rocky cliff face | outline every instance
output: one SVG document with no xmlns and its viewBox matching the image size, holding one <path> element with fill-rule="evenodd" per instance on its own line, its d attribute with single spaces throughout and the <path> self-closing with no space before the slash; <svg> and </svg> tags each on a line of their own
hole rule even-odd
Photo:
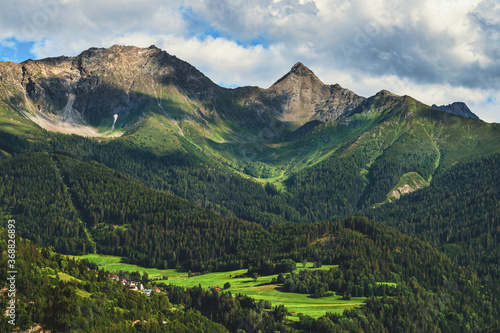
<svg viewBox="0 0 500 333">
<path fill-rule="evenodd" d="M 447 105 L 438 106 L 434 104 L 432 107 L 440 109 L 446 112 L 454 114 L 459 116 L 476 119 L 480 118 L 472 112 L 465 103 L 461 102 L 454 102 L 454 103 Z"/>
<path fill-rule="evenodd" d="M 159 99 L 163 89 L 174 87 L 187 98 L 212 98 L 220 88 L 192 66 L 153 46 L 145 49 L 133 47 L 114 46 L 108 49 L 92 48 L 75 57 L 50 58 L 37 61 L 29 60 L 20 64 L 8 63 L 0 63 L 0 83 L 3 100 L 42 126 L 48 129 L 85 135 L 91 135 L 92 129 L 114 120 L 115 113 L 120 117 L 133 118 L 140 115 L 147 103 L 155 99 Z M 75 126 L 87 128 L 79 134 Z"/>
<path fill-rule="evenodd" d="M 312 120 L 331 121 L 348 114 L 366 99 L 338 85 L 324 85 L 312 71 L 300 63 L 295 64 L 290 71 L 268 89 L 249 87 L 226 89 L 218 86 L 191 65 L 155 47 L 143 48 L 116 45 L 108 49 L 92 48 L 75 57 L 50 58 L 37 61 L 29 60 L 20 64 L 10 63 L 0 63 L 0 98 L 8 105 L 48 130 L 91 136 L 99 135 L 99 127 L 114 125 L 116 118 L 118 128 L 130 125 L 139 119 L 144 111 L 156 106 L 168 115 L 170 111 L 162 106 L 175 100 L 176 105 L 195 105 L 189 110 L 182 110 L 180 118 L 187 117 L 201 123 L 209 119 L 224 117 L 245 128 L 258 128 L 276 122 L 268 134 L 271 138 L 277 136 L 291 123 L 300 126 Z"/>
<path fill-rule="evenodd" d="M 285 121 L 296 121 L 304 123 L 313 119 L 323 121 L 332 121 L 344 115 L 348 114 L 361 103 L 366 99 L 357 95 L 351 91 L 343 88 L 339 84 L 331 85 L 326 85 L 308 68 L 301 63 L 296 63 L 289 72 L 269 88 L 266 92 L 270 98 L 282 102 L 278 103 L 281 107 L 281 112 L 280 117 Z"/>
</svg>

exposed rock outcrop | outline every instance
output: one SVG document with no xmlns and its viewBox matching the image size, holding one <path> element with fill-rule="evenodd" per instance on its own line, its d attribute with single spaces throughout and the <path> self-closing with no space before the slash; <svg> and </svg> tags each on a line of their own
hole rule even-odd
<svg viewBox="0 0 500 333">
<path fill-rule="evenodd" d="M 461 102 L 455 102 L 453 103 L 448 105 L 444 105 L 438 106 L 436 104 L 432 105 L 432 107 L 437 108 L 446 112 L 454 114 L 459 116 L 476 119 L 479 119 L 479 117 L 471 111 L 465 103 Z"/>
<path fill-rule="evenodd" d="M 326 85 L 308 68 L 299 62 L 293 66 L 289 72 L 270 87 L 266 92 L 270 99 L 280 101 L 281 111 L 279 115 L 283 121 L 297 121 L 302 124 L 314 119 L 324 122 L 334 120 L 345 114 L 349 114 L 352 110 L 365 100 L 365 98 L 357 95 L 351 91 L 343 88 L 339 84 L 331 85 Z"/>
</svg>

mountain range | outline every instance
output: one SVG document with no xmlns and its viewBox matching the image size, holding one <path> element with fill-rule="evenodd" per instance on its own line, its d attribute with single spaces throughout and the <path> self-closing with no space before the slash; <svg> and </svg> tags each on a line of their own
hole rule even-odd
<svg viewBox="0 0 500 333">
<path fill-rule="evenodd" d="M 297 261 L 313 256 L 348 269 L 356 266 L 337 257 L 334 250 L 363 244 L 367 237 L 381 237 L 369 245 L 394 254 L 407 242 L 399 233 L 394 237 L 402 241 L 390 243 L 383 237 L 398 231 L 419 239 L 417 248 L 433 247 L 418 264 L 414 256 L 390 264 L 379 262 L 370 274 L 366 265 L 361 272 L 387 279 L 396 273 L 418 295 L 415 279 L 423 281 L 426 290 L 438 290 L 444 283 L 437 271 L 448 272 L 461 266 L 479 277 L 484 285 L 500 277 L 500 227 L 499 220 L 500 124 L 483 122 L 462 103 L 432 107 L 407 96 L 400 96 L 385 90 L 366 98 L 338 85 L 324 84 L 314 73 L 300 62 L 267 89 L 252 86 L 229 89 L 217 85 L 191 65 L 153 46 L 146 48 L 116 45 L 108 49 L 92 48 L 77 56 L 0 63 L 0 215 L 22 221 L 17 230 L 21 236 L 63 254 L 93 254 L 97 243 L 101 253 L 123 256 L 127 262 L 156 268 L 178 267 L 204 273 L 232 269 L 261 269 L 290 257 Z M 352 216 L 364 216 L 391 227 L 373 225 L 363 218 L 347 223 Z M 318 248 L 327 239 L 341 242 L 343 247 Z M 346 223 L 360 235 L 337 230 L 339 224 Z M 432 264 L 436 271 L 429 276 L 420 271 Z M 269 259 L 261 251 L 269 245 Z"/>
<path fill-rule="evenodd" d="M 326 85 L 309 69 L 301 63 L 295 64 L 289 72 L 267 89 L 248 87 L 226 89 L 218 86 L 189 64 L 153 46 L 146 49 L 116 45 L 108 49 L 90 49 L 75 57 L 50 58 L 37 61 L 28 60 L 20 64 L 10 63 L 1 63 L 0 72 L 2 85 L 3 101 L 48 130 L 88 135 L 98 135 L 99 128 L 112 123 L 114 114 L 120 118 L 120 127 L 127 127 L 140 118 L 151 102 L 153 96 L 159 109 L 172 119 L 188 117 L 205 126 L 213 119 L 224 119 L 246 128 L 252 128 L 277 123 L 268 134 L 273 137 L 282 135 L 287 131 L 311 121 L 331 122 L 361 111 L 356 109 L 367 99 L 337 85 Z M 463 102 L 445 106 L 435 107 L 451 113 L 478 119 Z M 162 104 L 164 100 L 172 100 L 171 96 L 179 99 L 183 114 L 176 114 Z"/>
</svg>

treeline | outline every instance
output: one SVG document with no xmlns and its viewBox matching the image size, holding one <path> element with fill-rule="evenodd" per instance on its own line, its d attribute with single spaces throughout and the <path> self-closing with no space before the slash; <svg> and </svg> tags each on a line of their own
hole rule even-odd
<svg viewBox="0 0 500 333">
<path fill-rule="evenodd" d="M 131 140 L 115 140 L 108 143 L 100 143 L 96 140 L 50 133 L 50 146 L 42 149 L 59 150 L 85 161 L 95 160 L 123 173 L 150 187 L 176 194 L 191 201 L 198 206 L 207 208 L 226 216 L 235 217 L 269 226 L 285 222 L 308 222 L 337 219 L 351 215 L 363 215 L 389 224 L 408 234 L 412 234 L 439 247 L 464 266 L 471 265 L 482 273 L 500 277 L 499 222 L 498 187 L 499 154 L 460 162 L 449 169 L 438 169 L 430 187 L 404 196 L 396 202 L 373 209 L 369 205 L 384 201 L 387 194 L 398 182 L 401 175 L 414 170 L 426 179 L 434 171 L 437 155 L 430 141 L 413 139 L 404 134 L 372 163 L 364 179 L 363 173 L 372 150 L 365 153 L 362 149 L 353 154 L 341 155 L 352 141 L 339 148 L 339 152 L 314 166 L 292 175 L 286 182 L 287 190 L 279 193 L 269 185 L 267 191 L 259 184 L 225 172 L 217 161 L 212 161 L 188 143 L 183 144 L 183 152 L 168 153 L 159 158 L 152 152 L 136 147 Z"/>
<path fill-rule="evenodd" d="M 213 160 L 183 138 L 179 138 L 183 147 L 160 156 L 150 149 L 146 149 L 136 144 L 133 139 L 127 137 L 103 143 L 93 139 L 49 133 L 51 146 L 40 148 L 59 154 L 64 154 L 86 162 L 96 161 L 122 173 L 151 188 L 171 193 L 195 203 L 198 207 L 210 209 L 225 216 L 234 217 L 268 226 L 285 222 L 300 222 L 307 223 L 354 215 L 373 195 L 378 198 L 382 192 L 382 202 L 389 191 L 397 182 L 406 169 L 412 171 L 427 168 L 435 162 L 431 157 L 423 159 L 419 157 L 384 155 L 375 162 L 368 188 L 361 171 L 368 162 L 367 157 L 360 153 L 345 156 L 341 154 L 348 144 L 343 145 L 337 153 L 314 166 L 293 174 L 285 181 L 286 191 L 280 192 L 270 184 L 265 187 L 258 183 L 232 173 L 218 161 Z M 391 170 L 384 160 L 392 159 L 395 169 Z M 389 173 L 392 177 L 389 183 L 386 179 Z M 415 163 L 406 163 L 407 158 Z"/>
<path fill-rule="evenodd" d="M 220 214 L 230 217 L 237 217 L 244 220 L 258 222 L 265 226 L 288 221 L 300 220 L 300 215 L 292 205 L 285 200 L 266 192 L 262 185 L 231 173 L 217 161 L 212 160 L 184 138 L 179 138 L 182 144 L 182 150 L 165 153 L 162 157 L 150 150 L 138 146 L 133 140 L 128 138 L 118 139 L 105 143 L 93 139 L 49 133 L 51 139 L 48 146 L 40 149 L 70 156 L 86 162 L 96 161 L 122 173 L 151 188 L 171 193 L 195 203 L 198 207 L 210 209 Z"/>
</svg>

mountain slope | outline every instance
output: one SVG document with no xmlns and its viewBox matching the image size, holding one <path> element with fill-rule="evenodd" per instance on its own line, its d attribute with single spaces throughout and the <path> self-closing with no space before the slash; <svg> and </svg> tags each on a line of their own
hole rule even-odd
<svg viewBox="0 0 500 333">
<path fill-rule="evenodd" d="M 500 154 L 497 153 L 477 159 L 455 164 L 448 172 L 440 174 L 429 187 L 417 192 L 402 197 L 399 201 L 378 207 L 364 210 L 362 214 L 369 217 L 393 226 L 407 234 L 413 234 L 437 246 L 451 257 L 457 259 L 460 264 L 464 266 L 470 265 L 484 274 L 490 274 L 494 276 L 500 276 L 499 266 L 500 262 L 499 234 L 500 228 L 500 207 L 497 200 L 500 196 L 499 175 Z"/>
<path fill-rule="evenodd" d="M 99 127 L 111 127 L 114 113 L 119 116 L 118 127 L 125 127 L 142 115 L 143 110 L 156 100 L 157 106 L 161 109 L 160 99 L 169 94 L 179 95 L 179 90 L 192 97 L 202 94 L 209 95 L 219 88 L 193 67 L 153 46 L 147 49 L 115 46 L 109 49 L 90 49 L 73 58 L 66 57 L 50 58 L 38 61 L 29 60 L 20 64 L 2 63 L 0 67 L 3 94 L 2 99 L 13 108 L 23 113 L 42 126 L 52 130 L 91 136 L 98 135 Z"/>
<path fill-rule="evenodd" d="M 230 332 L 223 326 L 213 322 L 196 310 L 173 308 L 168 296 L 163 293 L 155 293 L 149 298 L 139 292 L 131 290 L 120 282 L 112 281 L 101 267 L 86 261 L 77 261 L 56 253 L 52 249 L 38 246 L 27 240 L 16 236 L 16 268 L 15 283 L 17 287 L 15 294 L 15 325 L 12 325 L 10 316 L 4 315 L 0 317 L 0 328 L 1 332 L 38 331 L 65 332 L 91 332 L 101 333 L 118 332 L 169 332 L 173 333 L 188 332 Z M 0 229 L 1 240 L 0 247 L 0 266 L 2 270 L 0 277 L 7 282 L 7 273 L 7 229 Z M 10 305 L 7 284 L 3 284 L 1 307 L 4 311 Z M 241 311 L 242 307 L 234 307 L 237 312 Z"/>
</svg>

